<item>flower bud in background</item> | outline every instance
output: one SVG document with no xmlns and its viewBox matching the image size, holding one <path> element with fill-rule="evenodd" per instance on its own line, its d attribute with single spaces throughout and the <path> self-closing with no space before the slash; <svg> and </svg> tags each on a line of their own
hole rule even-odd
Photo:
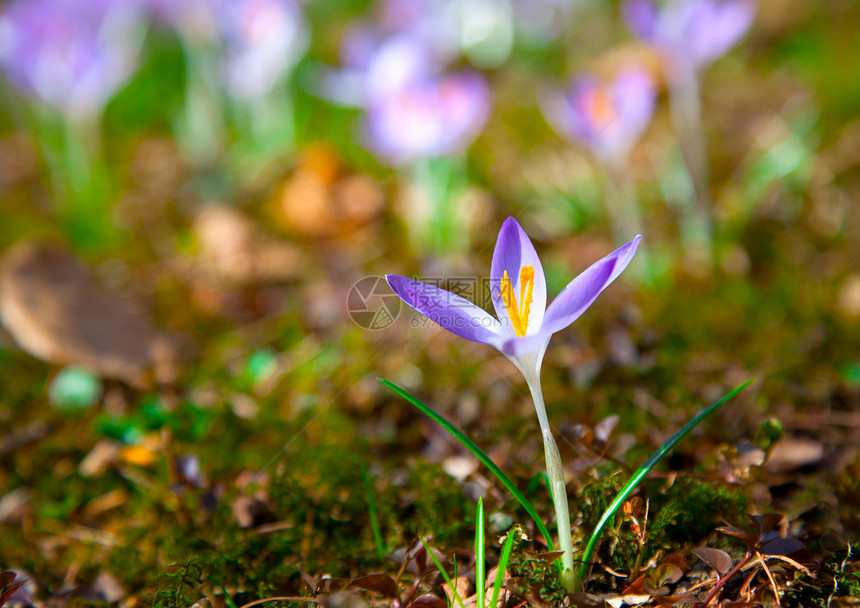
<svg viewBox="0 0 860 608">
<path fill-rule="evenodd" d="M 613 168 L 625 165 L 631 150 L 651 121 L 656 101 L 656 92 L 654 84 L 648 74 L 637 66 L 623 69 L 612 81 L 605 82 L 591 75 L 580 76 L 573 79 L 564 91 L 554 90 L 545 95 L 542 101 L 542 109 L 547 120 L 561 136 L 586 148 L 601 162 Z"/>
<path fill-rule="evenodd" d="M 631 30 L 640 38 L 657 48 L 669 61 L 688 62 L 696 69 L 702 69 L 727 52 L 748 30 L 755 16 L 755 5 L 746 0 L 671 0 L 660 10 L 649 0 L 628 0 L 624 6 L 624 17 Z"/>
<path fill-rule="evenodd" d="M 546 119 L 562 137 L 587 148 L 597 162 L 597 173 L 603 177 L 607 214 L 616 242 L 622 243 L 644 230 L 637 200 L 628 169 L 630 152 L 651 121 L 656 101 L 655 85 L 648 74 L 639 67 L 629 66 L 620 71 L 612 81 L 604 81 L 592 75 L 584 75 L 573 78 L 566 90 L 555 90 L 544 95 L 541 104 Z M 643 270 L 647 264 L 647 254 L 644 250 L 631 273 L 637 278 L 643 275 Z"/>
<path fill-rule="evenodd" d="M 703 272 L 710 266 L 713 255 L 712 241 L 713 219 L 709 164 L 706 139 L 702 123 L 700 84 L 701 74 L 708 65 L 728 51 L 743 35 L 751 25 L 755 15 L 755 5 L 748 0 L 669 0 L 659 11 L 650 0 L 627 0 L 624 6 L 624 16 L 630 29 L 639 37 L 658 51 L 661 56 L 669 94 L 672 119 L 678 136 L 680 152 L 689 175 L 692 197 L 682 195 L 667 202 L 679 211 L 682 226 L 681 232 L 688 258 Z"/>
<path fill-rule="evenodd" d="M 302 18 L 299 4 L 294 0 L 237 0 L 224 2 L 218 11 L 218 17 L 224 48 L 222 60 L 222 80 L 229 95 L 242 98 L 262 96 L 272 89 L 277 82 L 301 57 L 307 47 L 308 29 Z"/>
<path fill-rule="evenodd" d="M 73 120 L 94 118 L 99 115 L 108 101 L 134 72 L 145 28 L 141 4 L 133 0 L 18 0 L 7 5 L 0 16 L 0 63 L 11 82 L 20 89 L 35 96 Z"/>
</svg>

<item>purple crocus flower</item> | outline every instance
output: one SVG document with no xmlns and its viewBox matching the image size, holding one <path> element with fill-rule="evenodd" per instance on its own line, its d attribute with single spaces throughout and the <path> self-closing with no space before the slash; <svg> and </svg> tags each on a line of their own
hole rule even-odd
<svg viewBox="0 0 860 608">
<path fill-rule="evenodd" d="M 560 135 L 590 148 L 601 161 L 615 165 L 624 164 L 632 147 L 647 127 L 652 117 L 656 101 L 656 92 L 654 84 L 646 72 L 638 68 L 627 68 L 619 73 L 613 82 L 605 83 L 593 76 L 581 76 L 573 80 L 566 92 L 554 91 L 543 96 L 542 109 L 547 119 Z"/>
<path fill-rule="evenodd" d="M 380 40 L 379 32 L 368 28 L 355 28 L 345 37 L 342 47 L 342 62 L 345 68 L 325 75 L 322 85 L 324 93 L 330 98 L 344 104 L 364 108 L 366 112 L 364 134 L 368 147 L 390 165 L 404 165 L 420 159 L 440 156 L 461 151 L 477 136 L 489 116 L 490 94 L 485 80 L 477 72 L 466 70 L 451 74 L 445 74 L 433 51 L 417 40 L 399 34 Z"/>
<path fill-rule="evenodd" d="M 73 118 L 85 118 L 98 115 L 115 91 L 133 74 L 142 37 L 143 26 L 141 4 L 134 0 L 16 0 L 5 7 L 0 18 L 0 63 L 13 84 Z"/>
<path fill-rule="evenodd" d="M 557 445 L 550 429 L 539 378 L 542 359 L 552 335 L 573 323 L 591 304 L 596 298 L 629 264 L 641 240 L 639 236 L 591 266 L 565 287 L 556 299 L 546 308 L 546 283 L 540 260 L 528 236 L 515 219 L 507 218 L 500 231 L 492 259 L 491 295 L 498 319 L 465 299 L 437 287 L 398 275 L 386 275 L 391 290 L 411 307 L 453 333 L 469 340 L 494 346 L 507 356 L 523 374 L 531 390 L 544 444 L 547 472 L 554 504 L 562 558 L 561 583 L 570 592 L 581 590 L 574 567 L 569 511 L 563 467 Z"/>
<path fill-rule="evenodd" d="M 747 0 L 669 0 L 661 11 L 649 0 L 628 0 L 624 6 L 624 17 L 630 28 L 638 37 L 651 44 L 674 61 L 687 62 L 697 69 L 703 68 L 724 54 L 740 39 L 750 26 L 755 16 L 755 5 Z"/>
<path fill-rule="evenodd" d="M 592 265 L 565 287 L 548 307 L 546 283 L 540 260 L 527 234 L 514 218 L 509 218 L 502 224 L 493 255 L 491 277 L 491 295 L 498 319 L 465 299 L 435 286 L 397 275 L 386 275 L 390 288 L 408 305 L 449 331 L 469 340 L 494 346 L 509 358 L 530 381 L 538 378 L 543 356 L 552 335 L 573 323 L 609 284 L 613 282 L 632 260 L 641 239 L 640 235 Z"/>
<path fill-rule="evenodd" d="M 477 71 L 463 70 L 453 73 L 446 72 L 446 66 L 457 57 L 459 50 L 448 39 L 456 30 L 451 23 L 451 11 L 443 10 L 444 5 L 434 0 L 382 0 L 379 5 L 380 19 L 377 23 L 362 22 L 348 29 L 343 37 L 340 52 L 341 69 L 323 73 L 320 83 L 321 94 L 337 103 L 365 110 L 364 137 L 367 147 L 388 165 L 401 166 L 423 159 L 458 153 L 472 142 L 487 121 L 491 106 L 489 88 L 484 78 Z"/>
<path fill-rule="evenodd" d="M 403 165 L 420 159 L 440 156 L 459 152 L 474 140 L 487 120 L 490 106 L 489 90 L 483 78 L 476 73 L 465 71 L 451 75 L 431 76 L 407 81 L 400 87 L 380 96 L 377 90 L 367 110 L 365 126 L 368 145 L 378 155 L 393 165 Z"/>
</svg>

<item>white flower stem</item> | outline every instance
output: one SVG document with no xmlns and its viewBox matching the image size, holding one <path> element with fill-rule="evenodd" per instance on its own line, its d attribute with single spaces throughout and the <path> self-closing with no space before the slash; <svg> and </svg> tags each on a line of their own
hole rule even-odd
<svg viewBox="0 0 860 608">
<path fill-rule="evenodd" d="M 685 225 L 684 229 L 687 248 L 700 249 L 696 254 L 709 264 L 712 253 L 711 246 L 711 201 L 705 136 L 703 130 L 701 116 L 701 105 L 698 76 L 694 67 L 683 61 L 675 61 L 670 72 L 668 82 L 671 101 L 671 114 L 680 142 L 681 153 L 691 179 L 694 193 L 694 199 L 687 215 L 683 220 Z"/>
<path fill-rule="evenodd" d="M 583 590 L 574 566 L 570 518 L 564 474 L 560 455 L 557 444 L 550 429 L 545 407 L 539 376 L 533 377 L 529 374 L 525 374 L 534 402 L 544 442 L 546 464 L 551 493 L 554 504 L 560 548 L 563 552 L 562 559 L 562 572 L 559 580 L 566 590 L 571 593 Z"/>
</svg>

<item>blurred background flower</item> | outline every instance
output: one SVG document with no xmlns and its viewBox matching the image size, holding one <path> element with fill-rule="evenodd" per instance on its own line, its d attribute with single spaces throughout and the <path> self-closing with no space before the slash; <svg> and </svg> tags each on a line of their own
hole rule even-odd
<svg viewBox="0 0 860 608">
<path fill-rule="evenodd" d="M 301 14 L 299 0 L 242 0 L 222 2 L 215 8 L 224 46 L 223 65 L 223 79 L 226 90 L 235 97 L 261 97 L 270 91 L 290 67 L 294 66 L 305 50 L 308 40 L 308 31 Z"/>
<path fill-rule="evenodd" d="M 155 18 L 175 31 L 181 42 L 185 61 L 186 101 L 175 122 L 176 136 L 187 157 L 203 172 L 227 169 L 228 181 L 252 179 L 274 159 L 290 152 L 294 145 L 295 127 L 293 123 L 291 88 L 285 81 L 308 48 L 310 33 L 299 0 L 182 0 L 175 2 L 148 0 Z"/>
<path fill-rule="evenodd" d="M 132 75 L 138 63 L 138 54 L 145 29 L 142 3 L 136 0 L 18 0 L 5 6 L 0 15 L 0 62 L 9 79 L 15 86 L 60 111 L 72 120 L 91 120 L 99 115 L 107 102 Z"/>
<path fill-rule="evenodd" d="M 544 94 L 541 101 L 544 115 L 548 121 L 562 137 L 577 144 L 588 151 L 596 161 L 598 173 L 603 179 L 605 204 L 616 243 L 622 243 L 644 231 L 641 214 L 629 173 L 628 163 L 631 150 L 650 123 L 655 109 L 657 93 L 652 79 L 644 69 L 634 65 L 626 65 L 610 81 L 604 81 L 591 74 L 578 75 L 570 80 L 566 90 L 551 89 Z M 646 248 L 642 247 L 641 253 L 630 271 L 633 277 L 640 278 L 648 264 Z"/>
<path fill-rule="evenodd" d="M 649 74 L 638 66 L 624 67 L 610 82 L 604 82 L 594 75 L 580 75 L 572 78 L 564 91 L 552 90 L 545 94 L 542 100 L 542 107 L 545 117 L 561 136 L 585 148 L 601 162 L 613 168 L 624 166 L 633 147 L 650 123 L 656 104 L 656 89 Z"/>
<path fill-rule="evenodd" d="M 749 0 L 671 0 L 659 10 L 651 0 L 628 0 L 624 5 L 624 17 L 629 27 L 639 38 L 655 46 L 670 63 L 688 63 L 697 69 L 703 68 L 724 54 L 737 43 L 750 27 L 755 15 L 755 5 Z"/>
<path fill-rule="evenodd" d="M 476 73 L 464 72 L 445 76 L 419 79 L 408 83 L 402 88 L 374 101 L 368 108 L 366 132 L 369 147 L 386 160 L 396 165 L 406 164 L 421 159 L 460 153 L 472 142 L 486 122 L 490 108 L 489 90 L 485 81 Z"/>
<path fill-rule="evenodd" d="M 460 57 L 461 50 L 457 44 L 457 23 L 450 4 L 415 0 L 404 3 L 380 2 L 380 23 L 359 22 L 352 25 L 342 39 L 340 50 L 342 69 L 326 69 L 321 78 L 320 91 L 334 102 L 363 109 L 364 114 L 362 132 L 357 136 L 384 165 L 407 169 L 410 182 L 401 198 L 403 214 L 417 250 L 463 252 L 467 244 L 462 227 L 468 221 L 454 202 L 461 195 L 464 176 L 463 153 L 480 133 L 489 118 L 491 106 L 490 89 L 484 76 L 473 68 L 450 70 Z"/>
</svg>

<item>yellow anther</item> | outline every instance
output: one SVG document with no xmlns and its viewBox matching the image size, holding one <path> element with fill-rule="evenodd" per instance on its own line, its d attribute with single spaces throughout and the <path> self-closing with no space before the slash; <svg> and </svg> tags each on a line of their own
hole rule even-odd
<svg viewBox="0 0 860 608">
<path fill-rule="evenodd" d="M 501 295 L 516 335 L 523 338 L 526 334 L 532 299 L 534 280 L 534 266 L 526 266 L 520 269 L 520 300 L 518 305 L 512 285 L 506 270 L 500 285 Z"/>
</svg>

